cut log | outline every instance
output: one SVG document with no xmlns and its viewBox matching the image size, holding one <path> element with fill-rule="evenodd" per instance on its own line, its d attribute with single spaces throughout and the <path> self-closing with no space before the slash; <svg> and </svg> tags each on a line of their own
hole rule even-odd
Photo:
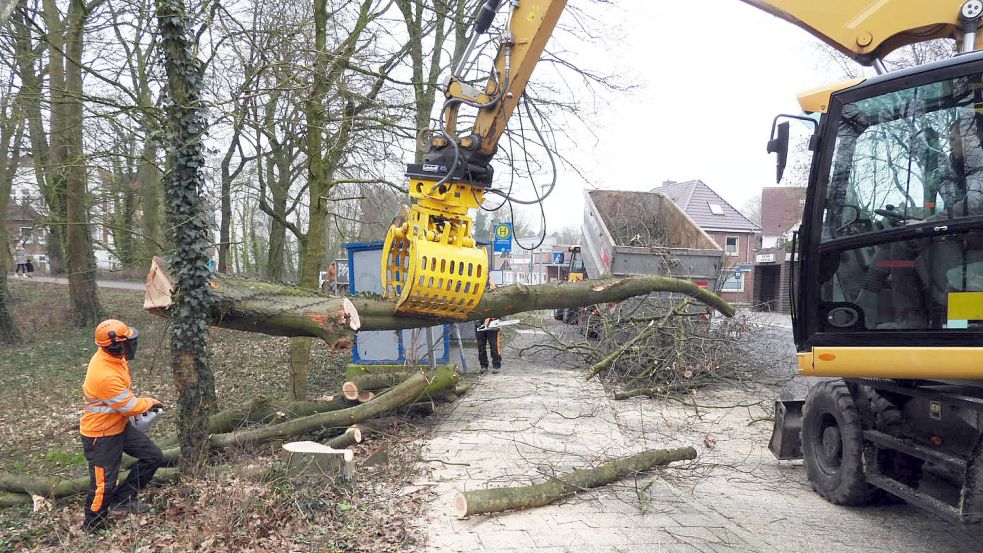
<svg viewBox="0 0 983 553">
<path fill-rule="evenodd" d="M 371 374 L 392 373 L 404 374 L 421 369 L 428 369 L 429 365 L 403 365 L 383 364 L 379 365 L 359 364 L 349 364 L 346 368 L 346 379 L 350 380 L 354 377 Z"/>
<path fill-rule="evenodd" d="M 360 325 L 358 313 L 348 299 L 323 295 L 313 290 L 222 275 L 214 277 L 211 283 L 215 300 L 210 319 L 213 326 L 283 336 L 307 336 L 318 337 L 334 347 L 346 349 L 353 345 L 352 337 Z M 167 271 L 166 263 L 155 256 L 147 280 L 143 309 L 158 315 L 167 316 L 172 303 L 173 280 Z"/>
<path fill-rule="evenodd" d="M 218 413 L 210 417 L 208 429 L 209 434 L 217 434 L 229 432 L 245 424 L 280 422 L 314 414 L 347 408 L 356 405 L 358 401 L 351 401 L 340 395 L 318 400 L 284 401 L 274 401 L 264 397 L 254 398 L 246 407 L 229 409 Z"/>
<path fill-rule="evenodd" d="M 30 504 L 32 503 L 32 499 L 31 495 L 24 493 L 12 493 L 4 492 L 0 494 L 0 508 L 12 507 L 21 505 Z"/>
<path fill-rule="evenodd" d="M 696 450 L 690 446 L 681 448 L 645 451 L 631 456 L 610 461 L 592 469 L 583 469 L 556 476 L 543 483 L 527 486 L 507 488 L 498 488 L 460 492 L 453 498 L 453 512 L 459 517 L 510 510 L 517 510 L 546 505 L 555 502 L 580 490 L 602 486 L 616 481 L 629 475 L 680 460 L 696 459 Z"/>
<path fill-rule="evenodd" d="M 350 486 L 353 480 L 353 467 L 354 453 L 349 449 L 335 449 L 329 446 L 310 441 L 285 443 L 282 447 L 284 459 L 286 464 L 286 475 L 288 480 L 296 485 L 300 483 L 308 484 L 312 483 L 319 484 L 328 483 L 335 485 Z"/>
<path fill-rule="evenodd" d="M 345 397 L 349 399 L 357 399 L 360 391 L 376 391 L 394 386 L 405 379 L 407 375 L 406 372 L 383 372 L 375 374 L 367 374 L 359 376 L 350 377 L 342 386 L 342 390 Z"/>
<path fill-rule="evenodd" d="M 447 321 L 443 319 L 395 315 L 393 301 L 362 296 L 343 298 L 321 295 L 315 291 L 286 285 L 219 275 L 211 281 L 216 302 L 211 318 L 215 326 L 282 336 L 310 336 L 320 338 L 335 347 L 351 347 L 354 330 L 379 330 L 421 328 Z M 659 276 L 635 276 L 629 277 L 534 285 L 511 285 L 486 292 L 472 314 L 473 318 L 497 317 L 534 310 L 577 307 L 622 301 L 629 298 L 655 292 L 670 292 L 683 294 L 712 307 L 728 317 L 734 315 L 734 308 L 721 298 L 689 281 Z M 166 316 L 171 304 L 170 291 L 173 283 L 163 263 L 155 259 L 148 277 L 144 308 L 153 313 Z"/>
<path fill-rule="evenodd" d="M 0 490 L 13 493 L 5 496 L 4 502 L 14 504 L 21 499 L 17 495 L 25 495 L 30 503 L 30 494 L 37 495 L 48 498 L 60 498 L 87 492 L 89 484 L 89 476 L 71 479 L 47 478 L 40 478 L 27 475 L 18 475 L 7 473 L 0 473 Z M 179 474 L 177 470 L 165 468 L 156 471 L 154 481 L 164 481 L 175 480 Z M 127 475 L 129 471 L 121 470 L 117 480 L 122 481 Z"/>
<path fill-rule="evenodd" d="M 351 426 L 342 434 L 328 441 L 326 445 L 334 449 L 343 449 L 361 442 L 363 438 L 362 435 L 362 429 L 357 426 Z"/>
<path fill-rule="evenodd" d="M 360 403 L 365 403 L 370 401 L 375 398 L 376 394 L 373 392 L 368 390 L 364 390 L 357 393 L 357 401 Z"/>
</svg>

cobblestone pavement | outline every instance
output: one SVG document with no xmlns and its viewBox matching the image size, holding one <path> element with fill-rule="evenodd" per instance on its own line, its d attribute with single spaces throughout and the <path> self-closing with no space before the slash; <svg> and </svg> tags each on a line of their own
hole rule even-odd
<svg viewBox="0 0 983 553">
<path fill-rule="evenodd" d="M 429 551 L 550 552 L 589 552 L 613 551 L 663 552 L 771 551 L 768 547 L 734 523 L 702 506 L 657 475 L 648 475 L 588 492 L 561 503 L 520 512 L 475 516 L 460 521 L 452 515 L 451 500 L 456 491 L 539 482 L 549 473 L 597 464 L 600 460 L 642 450 L 642 444 L 622 434 L 617 415 L 597 382 L 584 383 L 582 373 L 508 359 L 503 373 L 485 375 L 436 428 L 423 453 L 430 470 L 429 480 L 417 484 L 432 485 L 433 497 L 429 512 Z M 683 445 L 677 440 L 643 444 L 659 448 Z"/>
<path fill-rule="evenodd" d="M 641 398 L 620 402 L 608 399 L 600 383 L 583 381 L 583 372 L 555 368 L 548 362 L 531 362 L 506 354 L 506 368 L 501 374 L 487 374 L 437 423 L 422 452 L 427 466 L 416 486 L 431 490 L 426 519 L 419 522 L 428 535 L 426 551 L 553 552 L 720 552 L 729 551 L 838 552 L 960 552 L 983 551 L 983 534 L 978 528 L 956 527 L 903 504 L 851 509 L 829 505 L 810 489 L 801 462 L 776 462 L 766 448 L 771 422 L 762 420 L 775 393 L 773 389 L 721 391 L 696 395 L 694 402 L 670 403 Z M 456 519 L 450 508 L 456 491 L 540 482 L 551 473 L 594 465 L 609 458 L 645 449 L 694 445 L 700 454 L 697 463 L 686 463 L 582 493 L 561 503 L 523 511 Z M 527 333 L 520 340 L 537 339 Z"/>
</svg>

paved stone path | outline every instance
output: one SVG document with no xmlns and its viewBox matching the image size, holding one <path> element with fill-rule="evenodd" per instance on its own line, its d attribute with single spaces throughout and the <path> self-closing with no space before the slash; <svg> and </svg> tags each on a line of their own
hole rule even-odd
<svg viewBox="0 0 983 553">
<path fill-rule="evenodd" d="M 764 552 L 827 553 L 833 551 L 875 553 L 919 552 L 956 553 L 983 551 L 983 527 L 951 525 L 910 506 L 899 503 L 852 508 L 831 505 L 811 490 L 801 461 L 776 461 L 767 449 L 770 407 L 779 389 L 750 387 L 703 390 L 685 401 L 667 402 L 638 397 L 627 401 L 610 401 L 599 383 L 583 381 L 584 372 L 556 369 L 550 358 L 536 362 L 518 359 L 514 351 L 507 351 L 505 372 L 485 375 L 445 416 L 429 419 L 434 426 L 423 448 L 426 469 L 414 488 L 422 486 L 431 490 L 426 519 L 419 522 L 427 535 L 427 552 L 489 551 L 494 552 Z M 562 472 L 640 450 L 693 444 L 698 450 L 698 463 L 679 463 L 668 469 L 582 493 L 560 503 L 526 511 L 474 516 L 460 521 L 452 514 L 451 501 L 456 491 L 541 482 L 553 471 Z M 790 343 L 788 328 L 776 323 L 758 337 L 764 352 L 772 349 L 765 342 Z M 529 343 L 542 337 L 529 331 L 513 341 Z"/>
<path fill-rule="evenodd" d="M 110 280 L 100 280 L 96 281 L 97 286 L 101 288 L 108 288 L 141 291 L 145 290 L 145 283 L 141 282 L 120 281 Z M 68 279 L 64 277 L 54 277 L 34 276 L 30 278 L 18 278 L 12 273 L 8 273 L 8 279 L 15 279 L 20 282 L 27 282 L 48 283 L 68 285 Z"/>
<path fill-rule="evenodd" d="M 433 496 L 426 525 L 429 532 L 428 551 L 547 552 L 682 552 L 773 551 L 747 532 L 721 516 L 703 508 L 655 473 L 582 493 L 563 502 L 526 511 L 474 516 L 463 520 L 455 519 L 450 507 L 455 491 L 540 482 L 551 472 L 594 465 L 603 460 L 643 449 L 621 434 L 615 413 L 599 383 L 585 383 L 581 372 L 553 369 L 507 357 L 508 366 L 502 374 L 487 374 L 436 428 L 423 453 L 430 469 L 429 480 L 417 484 L 432 486 Z M 667 441 L 655 447 L 683 445 Z"/>
</svg>

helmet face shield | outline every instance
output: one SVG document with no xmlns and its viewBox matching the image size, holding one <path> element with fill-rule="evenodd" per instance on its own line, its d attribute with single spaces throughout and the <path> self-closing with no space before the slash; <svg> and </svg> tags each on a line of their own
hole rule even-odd
<svg viewBox="0 0 983 553">
<path fill-rule="evenodd" d="M 138 345 L 138 338 L 131 338 L 121 343 L 124 357 L 128 360 L 132 360 L 135 358 L 136 352 Z"/>
</svg>

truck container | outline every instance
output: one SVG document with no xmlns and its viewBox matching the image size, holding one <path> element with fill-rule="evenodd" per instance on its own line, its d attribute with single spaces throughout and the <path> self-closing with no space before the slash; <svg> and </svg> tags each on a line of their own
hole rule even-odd
<svg viewBox="0 0 983 553">
<path fill-rule="evenodd" d="M 614 276 L 645 275 L 670 276 L 690 280 L 712 291 L 716 291 L 724 257 L 724 250 L 669 198 L 658 192 L 647 192 L 604 190 L 586 190 L 584 219 L 582 229 L 582 255 L 588 278 L 597 278 L 606 274 Z"/>
</svg>

